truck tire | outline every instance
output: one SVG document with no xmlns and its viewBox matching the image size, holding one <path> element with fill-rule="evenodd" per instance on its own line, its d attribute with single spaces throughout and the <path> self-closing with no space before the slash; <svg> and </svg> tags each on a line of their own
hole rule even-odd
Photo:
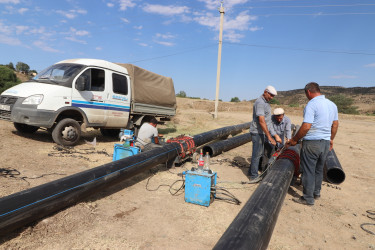
<svg viewBox="0 0 375 250">
<path fill-rule="evenodd" d="M 71 146 L 75 145 L 79 141 L 81 133 L 81 129 L 79 124 L 76 120 L 68 118 L 67 118 L 58 122 L 52 132 L 52 137 L 55 143 L 59 144 L 63 146 Z"/>
<path fill-rule="evenodd" d="M 100 131 L 103 136 L 108 137 L 114 138 L 118 138 L 120 131 L 120 129 L 108 129 L 100 128 Z"/>
<path fill-rule="evenodd" d="M 33 126 L 25 124 L 18 123 L 14 123 L 14 126 L 17 130 L 18 131 L 22 133 L 26 133 L 30 134 L 36 132 L 39 128 L 40 127 L 34 126 Z"/>
</svg>

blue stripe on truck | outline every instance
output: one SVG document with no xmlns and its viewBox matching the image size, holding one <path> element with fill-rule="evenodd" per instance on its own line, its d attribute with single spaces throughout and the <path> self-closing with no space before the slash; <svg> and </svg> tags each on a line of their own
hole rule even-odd
<svg viewBox="0 0 375 250">
<path fill-rule="evenodd" d="M 129 106 L 125 106 L 110 104 L 94 102 L 81 101 L 77 100 L 72 100 L 72 106 L 84 108 L 99 109 L 110 110 L 121 111 L 130 112 L 130 108 Z"/>
</svg>

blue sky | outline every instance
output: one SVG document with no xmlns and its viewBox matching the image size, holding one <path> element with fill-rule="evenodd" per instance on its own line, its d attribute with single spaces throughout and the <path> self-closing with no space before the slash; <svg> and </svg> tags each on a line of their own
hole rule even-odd
<svg viewBox="0 0 375 250">
<path fill-rule="evenodd" d="M 173 78 L 176 92 L 183 90 L 190 96 L 215 99 L 219 28 L 219 14 L 220 1 L 212 0 L 156 0 L 152 1 L 138 0 L 62 0 L 58 1 L 36 0 L 0 0 L 0 64 L 16 63 L 20 61 L 28 64 L 30 68 L 39 71 L 60 60 L 75 58 L 94 58 L 107 60 L 113 62 L 132 63 L 149 70 Z M 278 90 L 302 89 L 309 81 L 315 81 L 324 86 L 364 87 L 375 86 L 375 1 L 369 0 L 224 0 L 223 5 L 225 10 L 220 85 L 220 99 L 227 101 L 236 96 L 243 100 L 253 99 L 259 96 L 267 85 L 272 85 Z"/>
</svg>

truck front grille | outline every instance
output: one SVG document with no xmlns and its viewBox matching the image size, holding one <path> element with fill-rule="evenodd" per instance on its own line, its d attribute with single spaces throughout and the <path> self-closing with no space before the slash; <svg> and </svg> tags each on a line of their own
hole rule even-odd
<svg viewBox="0 0 375 250">
<path fill-rule="evenodd" d="M 0 106 L 3 105 L 9 105 L 10 107 L 10 111 L 6 110 L 0 109 L 0 119 L 10 121 L 11 119 L 11 111 L 14 105 L 18 99 L 18 97 L 2 95 L 1 97 L 0 95 Z"/>
<path fill-rule="evenodd" d="M 15 104 L 18 98 L 17 97 L 9 96 L 0 96 L 0 104 L 4 104 L 11 105 Z"/>
</svg>

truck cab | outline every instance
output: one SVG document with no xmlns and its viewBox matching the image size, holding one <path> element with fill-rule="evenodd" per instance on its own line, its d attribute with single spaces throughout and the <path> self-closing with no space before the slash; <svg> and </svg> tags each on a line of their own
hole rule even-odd
<svg viewBox="0 0 375 250">
<path fill-rule="evenodd" d="M 42 71 L 30 81 L 17 85 L 3 92 L 0 97 L 0 118 L 13 122 L 16 129 L 23 133 L 32 133 L 42 127 L 52 131 L 52 138 L 56 143 L 66 146 L 73 146 L 79 141 L 81 133 L 81 127 L 101 128 L 103 135 L 118 134 L 119 128 L 130 128 L 145 116 L 156 116 L 168 118 L 175 114 L 175 104 L 170 107 L 165 107 L 143 103 L 134 103 L 134 88 L 135 88 L 127 68 L 118 64 L 96 59 L 72 59 L 59 62 Z M 147 109 L 139 112 L 132 112 L 132 108 L 137 106 L 146 107 L 151 106 Z M 172 87 L 174 93 L 173 82 Z M 168 112 L 164 112 L 165 108 Z"/>
</svg>

